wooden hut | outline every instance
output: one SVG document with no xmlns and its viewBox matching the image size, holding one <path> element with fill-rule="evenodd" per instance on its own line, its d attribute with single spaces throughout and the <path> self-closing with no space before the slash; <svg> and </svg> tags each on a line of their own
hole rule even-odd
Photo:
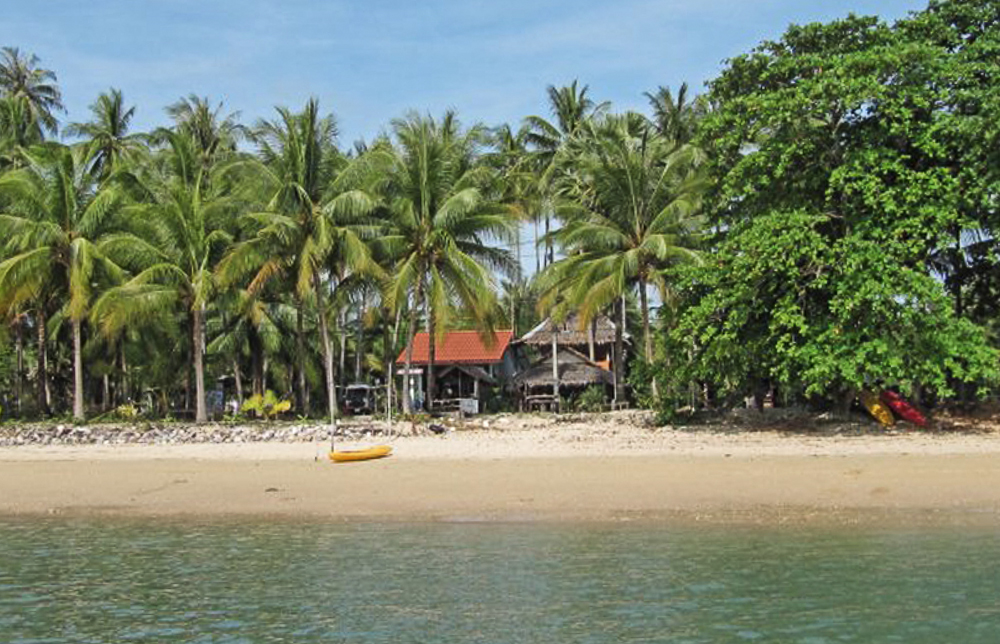
<svg viewBox="0 0 1000 644">
<path fill-rule="evenodd" d="M 625 396 L 615 390 L 615 348 L 616 324 L 606 316 L 595 317 L 588 325 L 581 325 L 579 315 L 572 313 L 559 323 L 548 318 L 517 340 L 516 345 L 523 347 L 530 347 L 543 356 L 541 360 L 536 360 L 521 376 L 531 373 L 535 376 L 523 378 L 515 385 L 522 409 L 558 409 L 560 398 L 568 390 L 578 390 L 588 386 L 610 383 L 609 397 L 620 405 Z M 569 361 L 566 374 L 571 377 L 569 381 L 564 382 L 562 377 L 564 356 Z M 547 367 L 549 375 L 543 379 L 540 372 Z M 629 337 L 626 333 L 623 338 L 627 342 Z M 600 369 L 600 374 L 592 369 Z"/>
<path fill-rule="evenodd" d="M 548 317 L 516 341 L 517 343 L 536 347 L 544 351 L 551 347 L 553 334 L 555 334 L 557 345 L 573 348 L 594 362 L 605 363 L 609 369 L 613 361 L 615 334 L 616 328 L 615 323 L 605 316 L 596 317 L 586 327 L 581 327 L 578 315 L 574 313 L 555 325 Z"/>
<path fill-rule="evenodd" d="M 551 353 L 540 358 L 515 376 L 512 383 L 518 394 L 520 411 L 546 410 L 558 411 L 560 392 L 578 392 L 591 386 L 602 386 L 606 395 L 612 391 L 614 386 L 614 374 L 604 366 L 588 359 L 584 354 L 568 346 L 558 347 L 555 362 Z"/>
</svg>

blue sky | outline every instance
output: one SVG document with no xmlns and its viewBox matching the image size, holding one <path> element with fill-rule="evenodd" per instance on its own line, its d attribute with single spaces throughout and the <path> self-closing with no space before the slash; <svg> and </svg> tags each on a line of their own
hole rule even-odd
<svg viewBox="0 0 1000 644">
<path fill-rule="evenodd" d="M 611 101 L 618 108 L 645 108 L 642 92 L 686 81 L 697 90 L 720 70 L 723 59 L 745 52 L 762 40 L 779 37 L 788 24 L 832 19 L 852 12 L 894 19 L 926 6 L 926 0 L 610 0 L 477 2 L 452 0 L 372 0 L 365 2 L 286 0 L 52 0 L 8 3 L 0 21 L 0 43 L 38 54 L 45 66 L 57 72 L 68 112 L 63 121 L 86 120 L 87 108 L 99 92 L 113 86 L 123 90 L 127 102 L 138 106 L 134 127 L 144 130 L 166 122 L 163 107 L 190 92 L 224 101 L 227 110 L 241 112 L 244 123 L 271 116 L 275 104 L 299 108 L 309 96 L 318 96 L 325 111 L 336 113 L 345 145 L 361 137 L 370 139 L 393 118 L 411 108 L 436 113 L 455 107 L 464 122 L 515 123 L 528 114 L 547 114 L 545 86 L 567 84 L 575 78 L 590 86 L 593 98 Z"/>
</svg>

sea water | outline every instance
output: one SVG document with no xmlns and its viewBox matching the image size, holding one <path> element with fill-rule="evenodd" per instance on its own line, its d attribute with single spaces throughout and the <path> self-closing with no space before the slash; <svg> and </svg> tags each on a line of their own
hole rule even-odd
<svg viewBox="0 0 1000 644">
<path fill-rule="evenodd" d="M 1000 533 L 982 528 L 769 528 L 676 526 L 666 522 L 633 525 L 522 523 L 343 524 L 339 523 L 0 519 L 0 643 L 49 643 L 191 642 L 195 643 L 322 642 L 364 643 L 789 642 L 808 644 L 851 642 L 1000 643 Z"/>
</svg>

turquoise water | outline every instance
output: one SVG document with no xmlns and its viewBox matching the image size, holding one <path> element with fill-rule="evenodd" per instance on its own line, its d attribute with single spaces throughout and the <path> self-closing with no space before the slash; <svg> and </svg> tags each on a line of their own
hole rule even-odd
<svg viewBox="0 0 1000 644">
<path fill-rule="evenodd" d="M 983 529 L 762 529 L 660 525 L 442 524 L 304 524 L 265 522 L 194 523 L 110 520 L 17 520 L 0 520 L 0 642 L 15 644 L 48 642 L 97 643 L 142 642 L 249 643 L 267 642 L 420 643 L 791 642 L 809 644 L 850 642 L 969 643 L 1000 641 L 1000 534 Z"/>
</svg>

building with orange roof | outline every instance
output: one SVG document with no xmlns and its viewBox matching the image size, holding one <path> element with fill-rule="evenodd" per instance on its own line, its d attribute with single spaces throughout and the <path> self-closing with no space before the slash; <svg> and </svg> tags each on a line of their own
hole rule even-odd
<svg viewBox="0 0 1000 644">
<path fill-rule="evenodd" d="M 474 331 L 448 331 L 435 345 L 435 359 L 434 363 L 436 388 L 433 404 L 427 406 L 427 371 L 429 367 L 429 336 L 427 332 L 419 332 L 414 336 L 411 366 L 411 394 L 415 408 L 425 408 L 430 410 L 463 408 L 470 411 L 473 406 L 478 411 L 490 390 L 511 378 L 514 374 L 516 367 L 511 345 L 513 338 L 513 331 L 496 331 L 491 334 Z M 396 360 L 397 376 L 405 376 L 406 350 L 405 346 Z"/>
</svg>

